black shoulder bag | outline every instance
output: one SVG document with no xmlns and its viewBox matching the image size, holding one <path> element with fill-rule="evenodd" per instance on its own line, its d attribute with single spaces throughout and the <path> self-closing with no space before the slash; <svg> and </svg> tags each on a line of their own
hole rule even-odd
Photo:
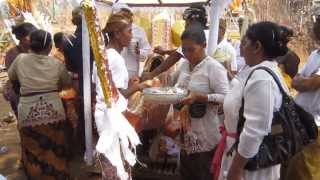
<svg viewBox="0 0 320 180">
<path fill-rule="evenodd" d="M 273 117 L 272 122 L 271 132 L 266 136 L 265 136 L 257 154 L 247 162 L 245 169 L 251 171 L 269 167 L 275 165 L 283 163 L 287 161 L 293 156 L 297 153 L 301 151 L 304 146 L 309 144 L 315 141 L 318 135 L 318 129 L 315 122 L 314 118 L 311 114 L 307 112 L 301 107 L 294 102 L 293 98 L 286 93 L 281 84 L 278 78 L 273 71 L 266 67 L 258 67 L 251 72 L 246 81 L 245 86 L 249 79 L 256 70 L 260 69 L 264 70 L 270 74 L 273 78 L 277 84 L 282 94 L 282 104 L 279 111 L 275 112 Z M 243 129 L 246 120 L 243 115 L 244 111 L 244 99 L 242 99 L 242 105 L 239 111 L 239 120 L 237 128 L 237 132 L 239 136 Z M 237 148 L 239 141 L 239 137 L 237 137 L 234 147 Z"/>
</svg>

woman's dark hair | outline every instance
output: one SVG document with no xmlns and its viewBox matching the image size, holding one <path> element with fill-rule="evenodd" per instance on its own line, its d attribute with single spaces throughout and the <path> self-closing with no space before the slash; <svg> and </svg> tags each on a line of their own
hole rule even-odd
<svg viewBox="0 0 320 180">
<path fill-rule="evenodd" d="M 33 24 L 29 23 L 23 23 L 15 26 L 12 26 L 12 32 L 18 40 L 20 40 L 25 37 L 29 35 L 31 35 L 29 34 L 37 29 Z"/>
<path fill-rule="evenodd" d="M 206 27 L 207 23 L 207 15 L 206 10 L 204 6 L 200 4 L 194 4 L 192 5 L 184 11 L 183 15 L 183 19 L 186 20 L 194 20 L 201 23 L 202 26 Z"/>
<path fill-rule="evenodd" d="M 191 26 L 186 29 L 183 33 L 180 40 L 189 39 L 193 41 L 198 44 L 202 45 L 202 44 L 206 43 L 206 38 L 203 27 L 199 24 L 192 24 Z"/>
<path fill-rule="evenodd" d="M 263 47 L 264 49 L 264 53 L 267 58 L 275 58 L 280 56 L 284 56 L 288 51 L 287 42 L 288 44 L 288 38 L 286 34 L 281 32 L 281 30 L 280 26 L 272 22 L 264 21 L 266 22 L 261 22 L 254 24 L 248 28 L 247 32 L 246 33 L 246 37 L 252 41 L 252 42 L 256 42 L 259 41 Z"/>
<path fill-rule="evenodd" d="M 290 41 L 290 38 L 294 36 L 294 31 L 288 27 L 284 26 L 280 26 L 281 37 L 286 44 Z"/>
<path fill-rule="evenodd" d="M 290 50 L 289 49 L 288 53 L 283 56 L 277 58 L 279 65 L 283 65 L 284 66 L 284 70 L 286 74 L 287 74 L 292 78 L 294 78 L 298 72 L 300 60 L 299 56 L 294 52 Z"/>
<path fill-rule="evenodd" d="M 47 49 L 51 46 L 52 42 L 52 38 L 50 33 L 46 31 L 42 30 L 37 30 L 33 32 L 32 32 L 30 36 L 31 42 L 31 43 L 30 47 L 32 51 L 36 52 L 40 52 Z"/>
<path fill-rule="evenodd" d="M 64 33 L 60 32 L 59 32 L 55 34 L 54 33 L 54 37 L 53 40 L 54 38 L 54 43 L 56 47 L 62 44 L 63 42 L 64 44 L 64 38 L 65 40 L 64 36 L 65 37 Z"/>
</svg>

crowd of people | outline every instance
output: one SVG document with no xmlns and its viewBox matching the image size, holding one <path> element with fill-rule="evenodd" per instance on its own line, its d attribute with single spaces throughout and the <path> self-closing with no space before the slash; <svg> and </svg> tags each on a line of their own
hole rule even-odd
<svg viewBox="0 0 320 180">
<path fill-rule="evenodd" d="M 320 126 L 320 76 L 319 49 L 314 49 L 302 70 L 298 71 L 300 60 L 296 53 L 289 49 L 287 45 L 295 33 L 290 29 L 272 22 L 260 22 L 250 25 L 243 36 L 238 51 L 233 46 L 225 37 L 227 26 L 226 20 L 220 19 L 218 45 L 213 54 L 208 54 L 208 26 L 206 9 L 200 5 L 193 5 L 184 11 L 183 18 L 186 22 L 185 29 L 181 36 L 181 47 L 173 50 L 166 50 L 160 47 L 155 47 L 154 52 L 160 55 L 160 60 L 146 71 L 142 72 L 141 61 L 146 59 L 153 51 L 142 28 L 133 23 L 133 10 L 125 4 L 116 3 L 103 31 L 109 68 L 112 76 L 113 83 L 119 95 L 118 100 L 114 105 L 123 112 L 127 111 L 130 98 L 137 92 L 154 85 L 153 80 L 176 64 L 176 70 L 170 74 L 170 85 L 188 90 L 189 94 L 174 106 L 174 111 L 178 112 L 181 123 L 176 133 L 170 134 L 180 148 L 180 177 L 184 180 L 207 180 L 211 179 L 228 180 L 315 180 L 320 179 L 320 139 L 306 147 L 287 162 L 282 164 L 274 164 L 267 167 L 248 170 L 245 165 L 258 154 L 265 137 L 273 132 L 272 124 L 274 120 L 274 115 L 283 106 L 283 90 L 290 95 L 294 89 L 298 92 L 294 98 L 297 104 L 313 115 L 317 125 Z M 76 8 L 72 13 L 72 21 L 76 28 L 75 32 L 71 35 L 61 32 L 57 33 L 53 36 L 48 32 L 38 29 L 30 23 L 23 23 L 14 27 L 12 32 L 19 41 L 18 45 L 7 52 L 5 61 L 9 78 L 4 95 L 9 102 L 17 118 L 21 144 L 21 163 L 28 179 L 52 179 L 63 180 L 72 179 L 68 164 L 74 151 L 84 153 L 84 123 L 82 51 L 82 29 L 81 8 Z M 114 132 L 110 124 L 106 123 L 105 114 L 111 113 L 106 104 L 91 50 L 91 66 L 94 107 L 94 120 L 98 136 L 106 132 L 113 136 Z M 119 165 L 101 153 L 98 157 L 100 163 L 102 179 L 119 180 Z M 114 143 L 115 148 L 120 150 L 119 160 L 131 179 L 132 170 L 130 162 L 126 161 L 124 147 L 119 143 Z M 320 42 L 320 14 L 313 14 L 313 36 L 316 41 Z M 240 118 L 245 118 L 240 133 L 238 123 Z M 274 76 L 261 68 L 268 68 Z M 111 117 L 110 121 L 117 121 L 116 117 Z M 53 44 L 56 50 L 52 52 Z M 280 83 L 275 82 L 276 77 Z"/>
</svg>

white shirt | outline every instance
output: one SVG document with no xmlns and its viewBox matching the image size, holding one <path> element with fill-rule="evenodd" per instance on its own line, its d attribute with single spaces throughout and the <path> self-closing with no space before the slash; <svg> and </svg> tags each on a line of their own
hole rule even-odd
<svg viewBox="0 0 320 180">
<path fill-rule="evenodd" d="M 282 95 L 276 83 L 271 75 L 264 70 L 256 70 L 252 75 L 247 84 L 244 88 L 243 92 L 244 102 L 244 116 L 246 120 L 242 133 L 240 135 L 240 140 L 239 144 L 238 151 L 243 157 L 247 158 L 251 158 L 257 154 L 260 145 L 263 139 L 266 135 L 271 132 L 271 126 L 273 117 L 273 113 L 279 109 L 281 105 L 282 101 Z M 277 74 L 282 83 L 283 89 L 288 89 L 285 83 L 279 70 L 276 62 L 265 61 L 251 68 L 253 69 L 260 66 L 267 66 Z"/>
<path fill-rule="evenodd" d="M 126 68 L 125 61 L 121 55 L 114 49 L 107 49 L 107 54 L 109 66 L 112 76 L 113 81 L 115 84 L 116 88 L 121 89 L 127 89 L 129 80 L 128 73 L 127 69 Z M 96 94 L 97 92 L 96 99 L 96 108 L 101 110 L 105 108 L 106 108 L 104 97 L 100 81 L 97 73 L 97 69 L 95 63 L 94 65 L 92 77 L 92 82 L 96 84 Z M 119 106 L 122 111 L 126 110 L 127 106 L 127 101 L 119 91 L 119 99 L 115 105 Z"/>
<path fill-rule="evenodd" d="M 133 36 L 131 41 L 128 47 L 125 47 L 121 53 L 121 54 L 125 60 L 126 66 L 128 70 L 130 79 L 131 77 L 140 75 L 142 69 L 140 66 L 140 61 L 144 61 L 147 57 L 151 51 L 151 47 L 149 43 L 145 32 L 142 28 L 135 24 L 132 24 L 132 34 Z M 138 45 L 140 51 L 140 55 L 135 54 L 135 47 Z"/>
<path fill-rule="evenodd" d="M 314 117 L 316 121 L 317 126 L 320 126 L 320 89 L 314 91 L 300 92 L 299 92 L 295 99 L 296 103 L 303 107 L 306 111 L 310 112 Z M 299 73 L 301 75 L 305 77 L 310 77 L 310 76 L 315 74 L 320 76 L 320 53 L 318 50 L 314 50 L 309 57 L 307 62 Z"/>
<path fill-rule="evenodd" d="M 230 59 L 226 61 L 230 61 L 231 66 L 231 70 L 233 71 L 237 71 L 238 70 L 237 65 L 237 54 L 235 49 L 230 42 L 229 42 L 225 39 L 223 40 L 218 44 L 217 49 L 216 51 L 220 51 L 228 55 L 229 57 L 230 55 Z"/>
<path fill-rule="evenodd" d="M 237 125 L 239 117 L 239 112 L 243 96 L 245 101 L 244 114 L 246 120 L 243 131 L 240 135 L 240 140 L 238 148 L 238 153 L 245 158 L 250 158 L 256 155 L 263 140 L 264 136 L 271 132 L 271 128 L 273 113 L 279 109 L 282 103 L 282 95 L 277 85 L 272 76 L 263 70 L 256 70 L 248 81 L 247 85 L 244 88 L 245 81 L 252 70 L 261 66 L 265 66 L 274 71 L 280 80 L 283 87 L 288 91 L 280 73 L 276 62 L 265 61 L 253 67 L 247 68 L 240 72 L 231 82 L 232 88 L 229 94 L 225 97 L 224 106 L 225 119 L 224 123 L 228 132 L 232 133 L 236 132 Z M 245 171 L 244 176 L 244 180 L 278 180 L 280 173 L 280 165 L 279 165 L 255 171 Z M 229 137 L 227 139 L 227 146 L 223 158 L 220 174 L 220 180 L 224 179 L 230 167 L 235 154 L 234 152 L 232 157 L 226 155 L 227 153 L 235 142 L 235 138 Z"/>
<path fill-rule="evenodd" d="M 242 70 L 246 64 L 245 59 L 241 56 L 240 49 L 241 42 L 239 41 L 237 41 L 234 45 L 234 47 L 236 51 L 236 56 L 237 68 L 238 72 Z"/>
<path fill-rule="evenodd" d="M 190 65 L 188 61 L 184 60 L 181 65 L 180 69 L 173 74 L 173 78 L 177 86 L 185 88 L 191 91 L 218 97 L 216 101 L 223 102 L 225 96 L 228 92 L 229 88 L 229 84 L 226 71 L 224 67 L 218 62 L 211 58 L 208 56 L 197 65 L 191 72 L 190 69 Z M 195 149 L 187 145 L 186 150 L 188 153 L 205 152 L 212 150 L 218 142 L 220 138 L 219 127 L 220 121 L 217 114 L 217 106 L 211 105 L 213 104 L 208 104 L 206 114 L 201 118 L 191 118 L 191 129 L 186 133 L 191 142 L 193 140 L 197 140 L 197 144 L 199 148 Z"/>
</svg>

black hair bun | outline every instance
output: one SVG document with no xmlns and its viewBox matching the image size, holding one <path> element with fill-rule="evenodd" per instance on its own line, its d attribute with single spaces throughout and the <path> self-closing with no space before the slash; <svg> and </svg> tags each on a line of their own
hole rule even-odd
<svg viewBox="0 0 320 180">
<path fill-rule="evenodd" d="M 277 52 L 278 56 L 285 56 L 283 55 L 287 54 L 288 50 L 289 50 L 287 46 L 287 43 L 286 43 L 282 41 L 278 41 L 277 44 L 277 46 L 275 48 L 275 52 Z"/>
<path fill-rule="evenodd" d="M 280 30 L 280 41 L 281 39 L 282 43 L 287 44 L 289 43 L 291 39 L 294 35 L 294 34 L 293 30 L 285 26 L 279 26 Z"/>
<path fill-rule="evenodd" d="M 294 31 L 288 27 L 284 26 L 279 26 L 279 39 L 278 43 L 280 54 L 285 55 L 288 51 L 289 50 L 287 46 L 288 44 L 291 40 L 291 39 L 294 35 Z"/>
<path fill-rule="evenodd" d="M 194 4 L 189 7 L 190 8 L 185 9 L 184 13 L 183 14 L 183 19 L 186 20 L 195 20 L 202 23 L 205 28 L 207 24 L 207 14 L 206 10 L 204 6 L 200 4 Z"/>
<path fill-rule="evenodd" d="M 30 33 L 36 30 L 36 28 L 33 24 L 29 23 L 24 23 L 14 26 L 12 26 L 12 32 L 16 37 L 19 41 L 20 40 L 25 37 L 29 35 L 30 35 Z"/>
<path fill-rule="evenodd" d="M 30 36 L 31 41 L 31 45 L 30 46 L 31 50 L 35 52 L 40 52 L 45 50 L 51 47 L 52 43 L 52 38 L 50 33 L 43 30 L 37 30 L 33 32 L 32 32 Z"/>
<path fill-rule="evenodd" d="M 251 25 L 247 31 L 246 36 L 252 41 L 259 41 L 262 45 L 264 49 L 264 53 L 267 58 L 269 58 L 273 59 L 280 56 L 284 56 L 288 51 L 289 50 L 287 46 L 288 43 L 293 35 L 293 31 L 288 28 L 279 26 L 278 24 L 272 22 L 264 21 L 265 22 L 261 22 Z"/>
</svg>

